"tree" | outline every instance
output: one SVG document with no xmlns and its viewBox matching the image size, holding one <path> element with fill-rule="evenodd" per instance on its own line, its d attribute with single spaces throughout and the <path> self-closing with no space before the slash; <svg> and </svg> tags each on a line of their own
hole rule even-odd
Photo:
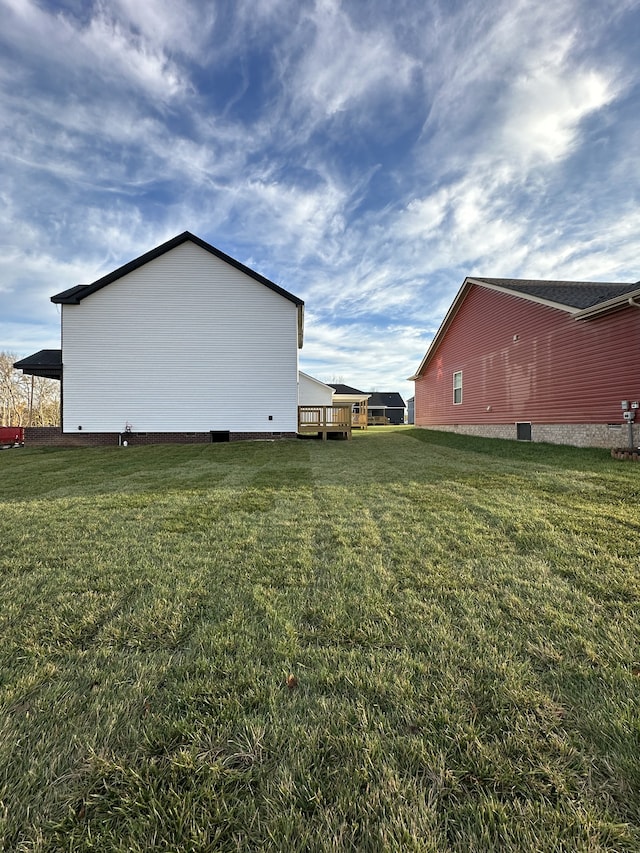
<svg viewBox="0 0 640 853">
<path fill-rule="evenodd" d="M 0 425 L 9 426 L 51 426 L 60 424 L 60 382 L 43 377 L 29 376 L 13 368 L 13 364 L 18 358 L 15 353 L 0 352 Z"/>
</svg>

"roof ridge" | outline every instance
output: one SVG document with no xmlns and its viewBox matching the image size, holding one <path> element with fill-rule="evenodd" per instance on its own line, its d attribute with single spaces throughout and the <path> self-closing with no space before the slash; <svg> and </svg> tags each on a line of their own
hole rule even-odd
<svg viewBox="0 0 640 853">
<path fill-rule="evenodd" d="M 51 297 L 52 302 L 62 304 L 79 304 L 81 300 L 102 288 L 188 241 L 192 242 L 232 266 L 281 295 L 300 307 L 304 305 L 304 301 L 256 271 L 188 231 L 184 232 L 137 257 L 91 283 L 86 285 L 76 285 Z"/>
</svg>

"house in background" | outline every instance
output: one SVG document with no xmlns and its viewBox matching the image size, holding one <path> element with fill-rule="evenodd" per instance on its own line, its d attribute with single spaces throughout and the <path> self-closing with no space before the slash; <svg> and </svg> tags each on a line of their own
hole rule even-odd
<svg viewBox="0 0 640 853">
<path fill-rule="evenodd" d="M 417 426 L 477 435 L 577 445 L 611 447 L 626 443 L 621 406 L 621 400 L 640 400 L 640 283 L 610 283 L 522 280 L 467 277 L 463 283 L 414 376 L 415 386 L 415 422 Z"/>
<path fill-rule="evenodd" d="M 407 424 L 415 424 L 414 407 L 415 397 L 410 397 L 407 401 Z"/>
<path fill-rule="evenodd" d="M 405 404 L 400 394 L 396 392 L 372 392 L 369 399 L 369 424 L 393 424 L 395 425 L 404 424 L 405 418 Z"/>
<path fill-rule="evenodd" d="M 400 394 L 395 392 L 363 392 L 350 386 L 339 383 L 330 383 L 335 390 L 334 401 L 348 403 L 352 405 L 354 421 L 353 426 L 365 428 L 369 425 L 384 424 L 403 424 L 405 415 L 405 404 Z"/>
<path fill-rule="evenodd" d="M 304 301 L 187 231 L 89 285 L 77 285 L 52 297 L 52 301 L 61 306 L 62 350 L 44 350 L 14 364 L 25 373 L 62 379 L 61 433 L 55 438 L 38 437 L 38 430 L 28 430 L 28 442 L 99 444 L 117 443 L 127 431 L 132 442 L 233 440 L 243 438 L 296 437 L 298 424 L 298 353 L 303 337 Z"/>
<path fill-rule="evenodd" d="M 368 424 L 368 400 L 370 395 L 352 387 L 341 383 L 329 383 L 334 390 L 334 403 L 337 405 L 350 405 L 352 413 L 352 426 L 355 428 L 366 429 Z"/>
</svg>

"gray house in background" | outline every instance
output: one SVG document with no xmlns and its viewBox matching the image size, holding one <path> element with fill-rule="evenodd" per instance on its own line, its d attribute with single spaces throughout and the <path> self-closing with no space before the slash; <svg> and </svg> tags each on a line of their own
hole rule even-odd
<svg viewBox="0 0 640 853">
<path fill-rule="evenodd" d="M 396 392 L 363 392 L 350 386 L 339 383 L 328 383 L 335 389 L 334 401 L 349 402 L 354 405 L 354 414 L 367 417 L 364 423 L 357 423 L 361 426 L 381 424 L 403 424 L 405 420 L 405 404 L 400 394 Z"/>
<path fill-rule="evenodd" d="M 369 423 L 373 423 L 403 424 L 405 420 L 405 404 L 400 394 L 396 392 L 372 392 L 369 399 Z"/>
</svg>

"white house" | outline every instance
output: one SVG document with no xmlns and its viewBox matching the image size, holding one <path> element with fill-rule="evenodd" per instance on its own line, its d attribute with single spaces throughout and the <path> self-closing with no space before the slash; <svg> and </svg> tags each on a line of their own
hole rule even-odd
<svg viewBox="0 0 640 853">
<path fill-rule="evenodd" d="M 61 306 L 62 345 L 59 372 L 62 383 L 62 434 L 96 438 L 95 443 L 111 443 L 103 438 L 107 433 L 119 441 L 123 432 L 131 432 L 131 440 L 232 440 L 237 438 L 295 436 L 297 431 L 298 380 L 298 353 L 303 337 L 303 301 L 189 232 L 185 232 L 91 284 L 75 286 L 52 297 L 52 301 Z M 38 354 L 15 364 L 27 373 L 53 369 L 51 365 L 38 364 Z"/>
<path fill-rule="evenodd" d="M 330 406 L 333 404 L 334 388 L 299 370 L 298 401 L 299 406 Z"/>
</svg>

